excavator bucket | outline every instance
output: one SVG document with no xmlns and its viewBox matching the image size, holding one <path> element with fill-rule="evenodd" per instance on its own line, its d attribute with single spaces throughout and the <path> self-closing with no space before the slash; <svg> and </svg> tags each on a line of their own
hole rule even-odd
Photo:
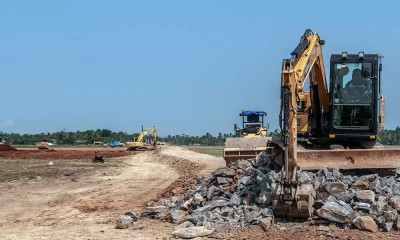
<svg viewBox="0 0 400 240">
<path fill-rule="evenodd" d="M 272 147 L 268 147 L 268 141 L 273 138 L 267 137 L 255 137 L 247 138 L 244 137 L 240 138 L 227 138 L 225 143 L 224 150 L 224 158 L 228 167 L 234 162 L 240 159 L 248 159 L 255 158 L 260 152 L 264 151 L 268 153 Z"/>
<path fill-rule="evenodd" d="M 304 184 L 293 187 L 291 185 L 279 184 L 276 193 L 274 197 L 273 202 L 274 210 L 273 208 L 274 215 L 279 217 L 302 218 L 307 218 L 313 216 L 313 206 L 315 202 L 316 196 L 316 192 L 311 184 Z"/>
</svg>

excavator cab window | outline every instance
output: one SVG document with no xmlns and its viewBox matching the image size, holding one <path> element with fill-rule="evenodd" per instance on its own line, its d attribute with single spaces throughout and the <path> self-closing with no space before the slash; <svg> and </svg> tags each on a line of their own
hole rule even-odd
<svg viewBox="0 0 400 240">
<path fill-rule="evenodd" d="M 372 103 L 373 97 L 371 72 L 372 70 L 372 63 L 359 63 L 343 63 L 335 64 L 333 82 L 333 107 L 334 121 L 333 123 L 335 128 L 361 128 L 370 129 L 372 124 L 373 114 L 373 107 Z"/>
</svg>

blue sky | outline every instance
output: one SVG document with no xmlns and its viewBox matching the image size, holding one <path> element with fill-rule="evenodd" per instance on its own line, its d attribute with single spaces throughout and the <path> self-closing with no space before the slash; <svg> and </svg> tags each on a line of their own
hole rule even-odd
<svg viewBox="0 0 400 240">
<path fill-rule="evenodd" d="M 330 1 L 149 1 L 1 1 L 0 15 L 0 94 L 2 101 L 0 120 L 0 132 L 37 133 L 64 130 L 70 131 L 105 128 L 117 131 L 137 132 L 142 124 L 146 127 L 157 126 L 161 135 L 174 134 L 186 134 L 201 135 L 207 132 L 214 134 L 232 132 L 233 123 L 241 121 L 238 114 L 243 109 L 267 111 L 272 130 L 278 127 L 279 98 L 281 62 L 296 46 L 305 29 L 310 28 L 317 32 L 326 42 L 323 49 L 327 68 L 330 55 L 341 51 L 379 53 L 385 56 L 383 64 L 383 88 L 386 99 L 386 128 L 390 129 L 399 125 L 400 113 L 398 105 L 399 78 L 400 32 L 399 1 Z"/>
</svg>

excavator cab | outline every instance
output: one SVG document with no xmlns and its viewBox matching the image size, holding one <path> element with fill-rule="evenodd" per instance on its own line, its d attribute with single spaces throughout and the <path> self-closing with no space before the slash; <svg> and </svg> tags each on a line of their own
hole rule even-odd
<svg viewBox="0 0 400 240">
<path fill-rule="evenodd" d="M 328 136 L 334 144 L 336 142 L 351 144 L 357 143 L 367 148 L 371 148 L 375 143 L 377 135 L 382 128 L 382 124 L 383 113 L 381 110 L 383 96 L 381 92 L 380 76 L 381 76 L 381 57 L 377 54 L 365 54 L 361 52 L 357 54 L 348 54 L 344 52 L 341 54 L 332 54 L 330 62 L 330 90 L 331 94 L 330 105 L 331 113 L 329 117 L 330 126 L 324 126 L 328 131 Z"/>
</svg>

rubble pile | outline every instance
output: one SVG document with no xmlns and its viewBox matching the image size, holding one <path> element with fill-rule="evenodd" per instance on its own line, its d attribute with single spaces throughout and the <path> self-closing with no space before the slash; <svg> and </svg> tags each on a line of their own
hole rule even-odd
<svg viewBox="0 0 400 240">
<path fill-rule="evenodd" d="M 388 231 L 395 229 L 400 230 L 400 219 L 397 212 L 400 211 L 400 169 L 397 170 L 393 176 L 378 176 L 378 174 L 373 174 L 358 176 L 344 175 L 336 169 L 324 169 L 319 171 L 315 174 L 311 173 L 306 174 L 313 180 L 311 181 L 317 191 L 317 202 L 315 206 L 317 216 L 323 219 L 340 224 L 350 224 L 362 230 L 368 230 L 374 232 L 379 230 Z"/>
<path fill-rule="evenodd" d="M 180 187 L 171 191 L 172 196 L 148 203 L 141 215 L 142 218 L 154 218 L 169 221 L 177 224 L 176 229 L 184 228 L 191 229 L 195 227 L 203 227 L 219 231 L 252 225 L 260 225 L 264 230 L 268 230 L 274 223 L 272 204 L 272 199 L 275 194 L 280 178 L 280 173 L 270 170 L 270 164 L 265 153 L 260 153 L 255 159 L 245 160 L 239 160 L 228 168 L 224 168 L 214 171 L 209 179 L 198 177 L 197 182 L 184 189 Z M 333 223 L 342 228 L 353 226 L 363 230 L 375 232 L 379 230 L 388 231 L 395 229 L 400 229 L 400 218 L 397 213 L 400 209 L 400 169 L 394 176 L 382 177 L 375 174 L 359 176 L 349 175 L 344 175 L 337 169 L 324 169 L 314 173 L 299 170 L 296 174 L 300 184 L 312 184 L 317 192 L 317 199 L 315 205 L 315 215 L 312 220 L 312 224 L 319 225 L 323 224 L 328 225 Z"/>
</svg>

